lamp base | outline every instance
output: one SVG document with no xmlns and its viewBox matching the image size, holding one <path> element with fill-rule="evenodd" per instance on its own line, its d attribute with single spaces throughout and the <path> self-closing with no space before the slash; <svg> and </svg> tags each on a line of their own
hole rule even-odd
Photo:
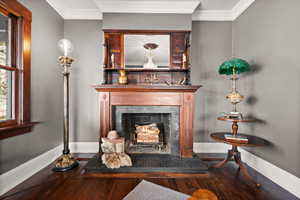
<svg viewBox="0 0 300 200">
<path fill-rule="evenodd" d="M 72 169 L 78 166 L 79 165 L 77 161 L 70 155 L 72 154 L 62 154 L 64 155 L 60 156 L 56 162 L 55 166 L 52 170 L 55 172 L 64 172 Z"/>
</svg>

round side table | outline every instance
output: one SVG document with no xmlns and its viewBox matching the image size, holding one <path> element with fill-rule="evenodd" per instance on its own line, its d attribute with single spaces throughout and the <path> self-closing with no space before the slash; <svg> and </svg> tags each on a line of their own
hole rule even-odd
<svg viewBox="0 0 300 200">
<path fill-rule="evenodd" d="M 211 134 L 211 138 L 219 142 L 225 143 L 231 145 L 232 147 L 228 152 L 226 158 L 221 162 L 211 167 L 215 168 L 219 168 L 223 166 L 229 161 L 233 158 L 236 163 L 239 167 L 238 169 L 244 176 L 258 187 L 262 186 L 261 185 L 255 182 L 255 181 L 250 175 L 245 165 L 242 161 L 240 151 L 239 153 L 238 148 L 239 146 L 250 147 L 257 147 L 266 145 L 268 143 L 263 139 L 255 136 L 243 134 L 239 134 L 237 133 L 238 129 L 238 123 L 241 122 L 254 122 L 254 120 L 240 119 L 234 119 L 219 117 L 218 120 L 228 121 L 232 122 L 232 133 L 228 132 L 216 132 Z M 248 141 L 247 143 L 244 143 L 226 140 L 225 137 L 226 134 L 230 134 L 243 136 L 247 137 Z"/>
</svg>

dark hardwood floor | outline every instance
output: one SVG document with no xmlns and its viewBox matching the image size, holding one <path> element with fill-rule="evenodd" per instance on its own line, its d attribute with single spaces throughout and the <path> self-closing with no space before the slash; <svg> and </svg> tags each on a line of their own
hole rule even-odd
<svg viewBox="0 0 300 200">
<path fill-rule="evenodd" d="M 83 167 L 86 163 L 88 158 L 92 156 L 91 154 L 80 154 L 75 156 L 77 156 L 81 165 L 76 169 L 72 171 L 61 173 L 56 173 L 51 171 L 53 164 L 50 165 L 36 174 L 1 197 L 0 200 L 27 200 L 31 199 L 38 200 L 100 200 L 117 200 L 121 199 L 127 195 L 142 179 L 141 177 L 129 178 L 114 178 L 87 176 L 84 173 Z M 237 173 L 237 167 L 232 163 L 230 163 L 223 168 L 210 170 L 208 175 L 173 178 L 143 178 L 146 180 L 187 194 L 191 194 L 196 190 L 201 188 L 210 190 L 216 194 L 220 200 L 294 200 L 298 199 L 250 168 L 250 172 L 263 186 L 259 189 L 245 180 L 242 176 Z M 211 160 L 211 156 L 218 158 L 223 155 L 213 155 L 201 154 L 201 156 L 209 166 L 216 162 Z"/>
</svg>

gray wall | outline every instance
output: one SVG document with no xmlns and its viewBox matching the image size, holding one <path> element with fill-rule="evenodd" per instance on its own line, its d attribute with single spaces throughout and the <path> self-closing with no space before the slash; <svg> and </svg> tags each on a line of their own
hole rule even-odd
<svg viewBox="0 0 300 200">
<path fill-rule="evenodd" d="M 74 44 L 74 50 L 73 57 L 75 58 L 75 62 L 73 63 L 70 78 L 70 141 L 91 142 L 98 141 L 99 135 L 99 116 L 97 94 L 92 86 L 102 82 L 102 57 L 103 42 L 102 21 L 94 20 L 65 20 L 64 27 L 64 31 L 65 37 L 71 40 Z"/>
<path fill-rule="evenodd" d="M 230 130 L 230 125 L 216 120 L 216 117 L 222 112 L 230 111 L 231 107 L 229 103 L 226 101 L 225 96 L 230 90 L 230 82 L 226 79 L 218 74 L 218 66 L 225 60 L 230 58 L 232 54 L 232 22 L 200 22 L 194 21 L 192 24 L 192 70 L 191 75 L 192 83 L 203 85 L 203 87 L 198 90 L 195 102 L 194 140 L 194 142 L 211 142 L 209 135 L 211 132 L 218 131 Z"/>
<path fill-rule="evenodd" d="M 243 103 L 243 109 L 247 112 L 260 119 L 260 122 L 248 128 L 249 132 L 262 137 L 270 141 L 272 145 L 265 148 L 248 149 L 252 152 L 299 177 L 300 177 L 300 129 L 299 125 L 300 119 L 300 81 L 299 77 L 300 73 L 300 58 L 299 54 L 300 40 L 299 34 L 300 30 L 299 22 L 300 16 L 299 10 L 300 6 L 300 1 L 296 0 L 291 0 L 287 2 L 283 0 L 260 0 L 254 2 L 250 8 L 234 22 L 233 27 L 234 55 L 245 58 L 253 64 L 254 72 L 245 77 L 240 80 L 241 87 L 246 89 L 243 94 L 248 95 L 248 103 Z"/>
<path fill-rule="evenodd" d="M 192 19 L 190 14 L 143 14 L 121 13 L 103 13 L 103 29 L 119 29 L 152 30 L 191 30 L 192 23 Z"/>
<path fill-rule="evenodd" d="M 63 20 L 45 1 L 37 0 L 22 0 L 21 2 L 32 11 L 33 16 L 32 29 L 32 53 L 31 90 L 32 94 L 31 98 L 32 112 L 32 120 L 43 122 L 35 127 L 33 132 L 23 135 L 0 140 L 0 174 L 1 174 L 55 147 L 61 143 L 63 108 L 63 98 L 61 69 L 57 61 L 59 54 L 56 44 L 58 40 L 63 37 Z"/>
</svg>

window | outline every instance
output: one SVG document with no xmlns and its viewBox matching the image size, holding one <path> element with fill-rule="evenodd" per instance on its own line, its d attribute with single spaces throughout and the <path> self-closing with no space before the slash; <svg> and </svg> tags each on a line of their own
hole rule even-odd
<svg viewBox="0 0 300 200">
<path fill-rule="evenodd" d="M 0 139 L 30 132 L 33 125 L 30 120 L 30 45 L 31 23 L 31 12 L 15 0 L 0 0 Z"/>
<path fill-rule="evenodd" d="M 16 30 L 17 23 L 16 22 L 15 17 L 11 16 L 6 16 L 0 12 L 0 82 L 0 124 L 4 125 L 11 124 L 16 124 L 17 116 L 16 110 L 17 111 L 15 98 L 17 98 L 19 91 L 16 90 L 17 80 L 18 80 L 17 75 L 16 56 L 16 35 L 13 31 Z"/>
</svg>

